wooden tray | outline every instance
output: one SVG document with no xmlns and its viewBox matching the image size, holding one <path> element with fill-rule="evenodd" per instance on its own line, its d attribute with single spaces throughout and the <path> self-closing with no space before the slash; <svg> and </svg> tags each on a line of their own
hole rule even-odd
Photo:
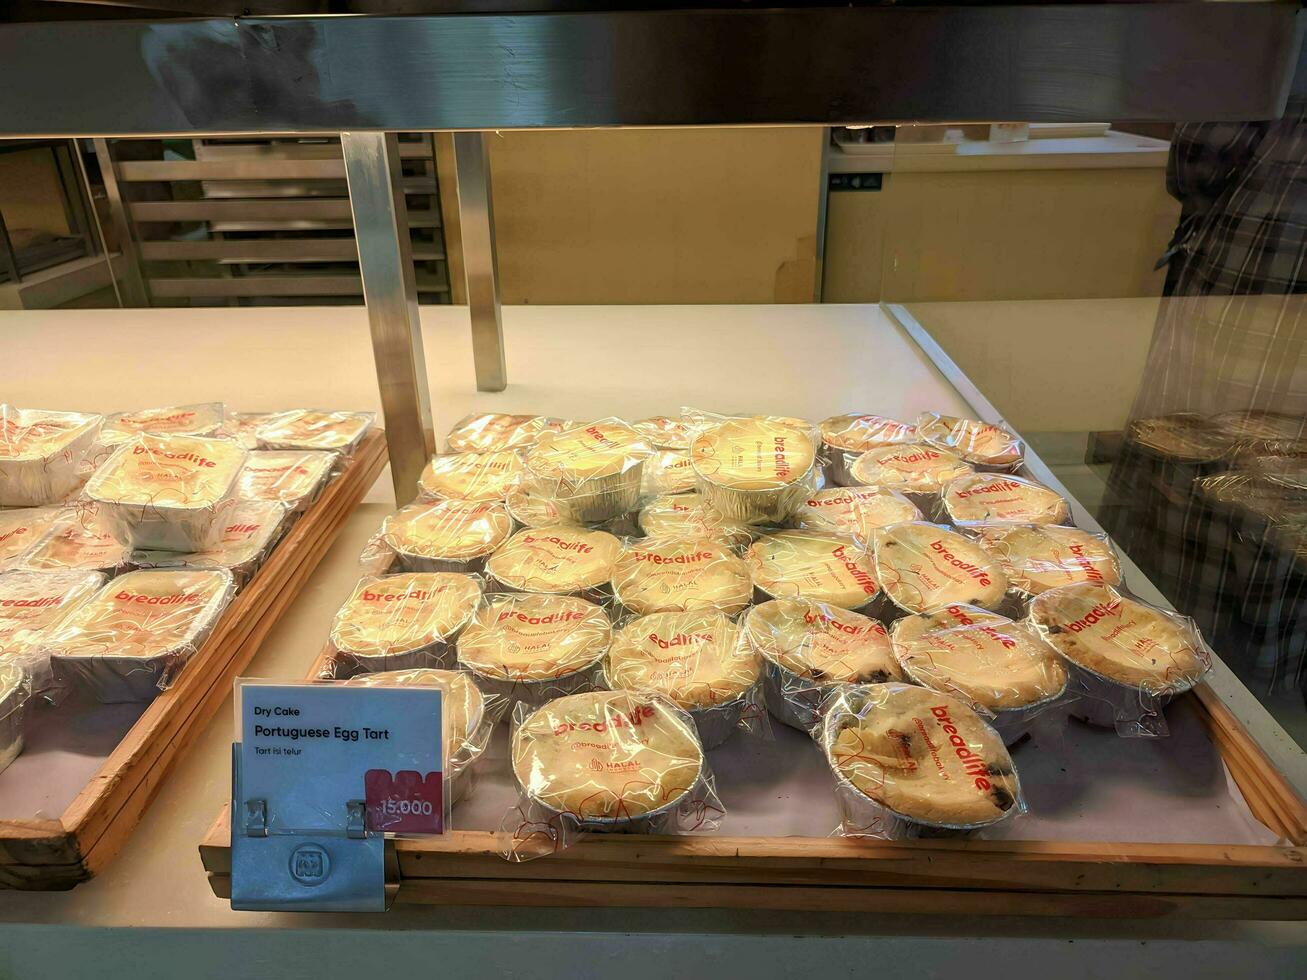
<svg viewBox="0 0 1307 980">
<path fill-rule="evenodd" d="M 89 782 L 57 820 L 0 820 L 0 889 L 64 890 L 92 877 L 110 861 L 126 841 L 163 780 L 230 693 L 233 680 L 250 661 L 271 629 L 308 579 L 352 511 L 374 483 L 387 460 L 384 433 L 376 429 L 366 436 L 342 472 L 329 484 L 313 507 L 301 515 L 256 575 L 225 611 L 214 632 L 183 670 L 176 684 L 153 700 Z"/>
<path fill-rule="evenodd" d="M 899 842 L 803 837 L 592 835 L 556 854 L 516 865 L 502 859 L 494 833 L 456 830 L 441 838 L 395 840 L 401 879 L 396 901 L 419 904 L 575 907 L 726 907 L 776 910 L 1119 917 L 1187 916 L 1196 918 L 1307 919 L 1307 847 L 1307 807 L 1221 700 L 1203 684 L 1188 695 L 1256 818 L 1293 846 L 920 840 Z M 215 895 L 230 898 L 230 825 L 226 808 L 199 847 Z M 323 656 L 311 666 L 307 677 L 316 679 L 327 661 Z"/>
</svg>

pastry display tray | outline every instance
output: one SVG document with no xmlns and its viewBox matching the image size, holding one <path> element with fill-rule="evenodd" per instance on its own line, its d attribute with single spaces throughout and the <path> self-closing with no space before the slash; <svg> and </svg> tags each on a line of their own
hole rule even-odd
<svg viewBox="0 0 1307 980">
<path fill-rule="evenodd" d="M 160 785 L 229 694 L 233 680 L 254 656 L 264 638 L 309 578 L 351 512 L 368 491 L 387 462 L 384 432 L 373 430 L 308 512 L 300 516 L 248 585 L 234 599 L 207 640 L 168 690 L 146 705 L 105 705 L 70 702 L 55 708 L 33 707 L 25 750 L 0 777 L 0 888 L 65 889 L 91 877 L 116 855 Z"/>
</svg>

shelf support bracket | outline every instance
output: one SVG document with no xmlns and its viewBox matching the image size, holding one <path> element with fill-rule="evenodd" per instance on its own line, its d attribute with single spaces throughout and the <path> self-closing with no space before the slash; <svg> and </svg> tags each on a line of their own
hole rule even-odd
<svg viewBox="0 0 1307 980">
<path fill-rule="evenodd" d="M 340 133 L 364 295 L 370 328 L 397 505 L 407 504 L 417 496 L 419 476 L 434 450 L 435 442 L 408 223 L 401 180 L 400 154 L 396 133 L 344 132 Z"/>
<path fill-rule="evenodd" d="M 496 392 L 506 389 L 507 381 L 500 303 L 491 183 L 488 150 L 483 132 L 458 132 L 453 135 L 463 260 L 465 271 L 477 390 Z"/>
</svg>

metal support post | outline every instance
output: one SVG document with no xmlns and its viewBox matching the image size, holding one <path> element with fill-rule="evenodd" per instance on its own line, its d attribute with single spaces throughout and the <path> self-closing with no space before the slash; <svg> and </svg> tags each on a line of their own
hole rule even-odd
<svg viewBox="0 0 1307 980">
<path fill-rule="evenodd" d="M 396 133 L 341 132 L 341 140 L 365 301 L 369 320 L 396 499 L 402 506 L 417 495 L 419 475 L 434 450 L 434 435 L 408 225 L 401 182 L 400 156 Z"/>
<path fill-rule="evenodd" d="M 141 266 L 140 258 L 132 232 L 131 222 L 113 158 L 106 139 L 98 138 L 93 141 L 110 210 L 110 217 L 114 228 L 118 246 L 124 260 L 124 269 L 119 293 L 120 305 L 131 307 L 147 307 L 151 305 Z M 112 279 L 113 269 L 111 261 L 108 268 Z"/>
<path fill-rule="evenodd" d="M 463 259 L 465 269 L 477 388 L 481 391 L 503 391 L 507 385 L 497 268 L 490 169 L 484 132 L 459 132 L 454 134 L 454 144 Z"/>
</svg>

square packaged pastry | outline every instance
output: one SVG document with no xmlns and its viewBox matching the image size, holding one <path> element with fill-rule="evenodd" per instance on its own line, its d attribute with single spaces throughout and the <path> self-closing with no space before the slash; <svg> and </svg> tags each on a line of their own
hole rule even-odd
<svg viewBox="0 0 1307 980">
<path fill-rule="evenodd" d="M 48 531 L 22 558 L 19 567 L 41 571 L 52 571 L 73 569 L 97 571 L 111 577 L 129 568 L 131 555 L 131 546 L 118 540 L 102 517 L 99 506 L 93 503 L 81 502 L 75 507 L 62 510 Z"/>
<path fill-rule="evenodd" d="M 209 635 L 235 590 L 230 572 L 220 570 L 147 570 L 127 573 L 110 582 L 50 631 L 43 640 L 43 650 L 49 654 L 56 687 L 86 692 L 104 703 L 148 701 L 171 684 Z"/>
<path fill-rule="evenodd" d="M 238 480 L 237 495 L 244 499 L 277 502 L 288 506 L 292 512 L 299 513 L 305 511 L 314 503 L 326 484 L 339 458 L 338 453 L 318 450 L 250 451 Z"/>
<path fill-rule="evenodd" d="M 0 573 L 21 566 L 26 554 L 52 530 L 63 511 L 58 507 L 26 508 L 0 511 Z"/>
<path fill-rule="evenodd" d="M 0 669 L 7 665 L 23 667 L 38 691 L 50 686 L 48 658 L 41 653 L 45 635 L 63 618 L 92 597 L 104 585 L 105 577 L 96 571 L 72 570 L 41 572 L 19 570 L 0 574 Z"/>
<path fill-rule="evenodd" d="M 345 456 L 351 455 L 374 422 L 375 414 L 370 412 L 329 411 L 298 409 L 272 414 L 256 429 L 255 436 L 259 448 L 269 450 L 321 450 L 337 452 Z"/>
<path fill-rule="evenodd" d="M 236 484 L 248 454 L 235 441 L 187 436 L 158 436 L 146 433 L 121 446 L 87 483 L 86 495 L 100 507 L 100 515 L 117 539 L 137 549 L 188 552 L 204 551 L 217 546 L 237 500 Z"/>
<path fill-rule="evenodd" d="M 200 569 L 225 569 L 231 572 L 239 589 L 252 579 L 278 542 L 285 527 L 289 512 L 286 506 L 275 501 L 241 500 L 232 511 L 220 541 L 214 548 L 202 552 L 186 553 L 159 551 L 134 551 L 130 559 L 134 567 L 142 569 L 177 568 Z"/>
<path fill-rule="evenodd" d="M 79 487 L 84 475 L 81 465 L 95 443 L 103 420 L 100 415 L 17 408 L 0 402 L 0 507 L 36 507 L 62 502 Z"/>
<path fill-rule="evenodd" d="M 211 436 L 220 435 L 225 423 L 224 406 L 220 401 L 147 409 L 106 415 L 99 439 L 101 444 L 115 446 L 132 439 L 141 434 Z"/>
</svg>

